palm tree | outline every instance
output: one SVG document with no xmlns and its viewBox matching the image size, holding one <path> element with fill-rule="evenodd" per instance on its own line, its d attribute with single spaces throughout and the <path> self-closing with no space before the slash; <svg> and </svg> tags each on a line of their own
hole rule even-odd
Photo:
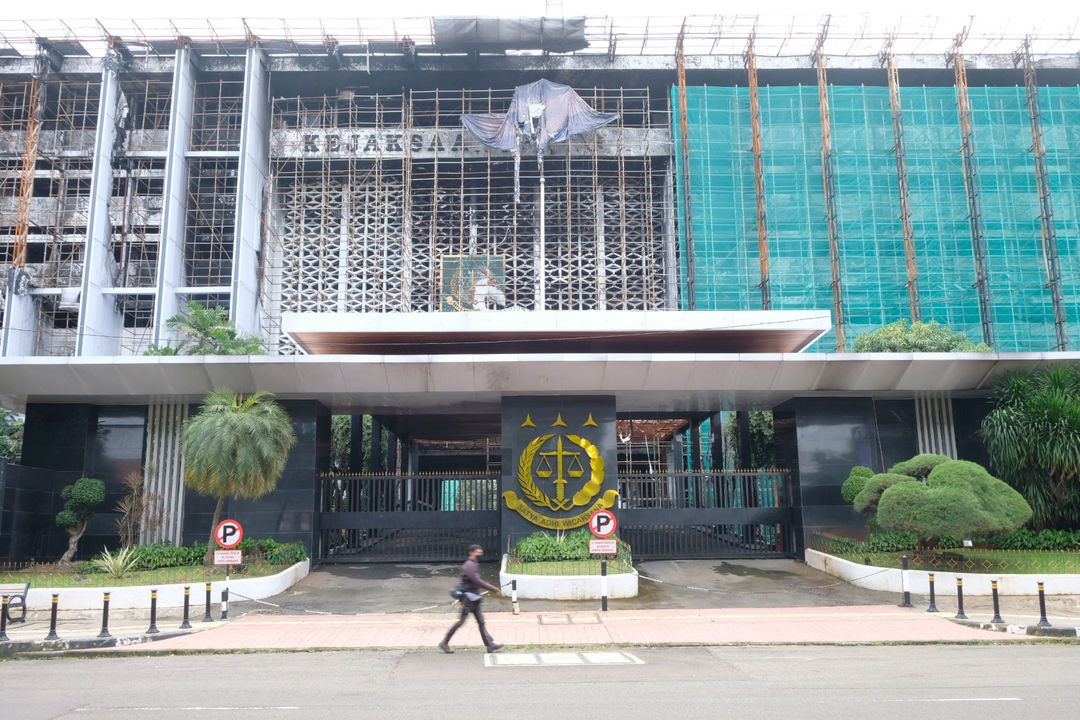
<svg viewBox="0 0 1080 720">
<path fill-rule="evenodd" d="M 210 568 L 215 544 L 214 529 L 220 520 L 226 497 L 254 499 L 267 494 L 275 488 L 296 438 L 289 416 L 269 393 L 257 392 L 245 398 L 226 390 L 218 390 L 209 394 L 202 403 L 199 413 L 186 421 L 181 432 L 180 446 L 185 464 L 185 484 L 200 493 L 217 498 L 204 565 Z"/>
<path fill-rule="evenodd" d="M 261 340 L 253 336 L 239 335 L 237 330 L 228 318 L 227 310 L 221 307 L 207 308 L 193 300 L 188 302 L 185 310 L 167 319 L 166 326 L 184 337 L 184 341 L 175 347 L 167 344 L 163 347 L 152 345 L 144 354 L 151 355 L 244 355 L 263 354 Z"/>
<path fill-rule="evenodd" d="M 187 339 L 186 354 L 215 354 L 216 344 L 213 333 L 227 331 L 231 327 L 225 309 L 220 307 L 208 308 L 191 299 L 185 310 L 167 319 L 165 324 L 169 330 L 180 333 Z"/>
<path fill-rule="evenodd" d="M 1034 511 L 1034 526 L 1039 527 L 1076 527 L 1080 522 L 1080 363 L 1037 370 L 1029 374 L 1008 375 L 998 383 L 994 408 L 982 422 L 982 431 L 992 465 L 999 475 L 1020 491 Z"/>
</svg>

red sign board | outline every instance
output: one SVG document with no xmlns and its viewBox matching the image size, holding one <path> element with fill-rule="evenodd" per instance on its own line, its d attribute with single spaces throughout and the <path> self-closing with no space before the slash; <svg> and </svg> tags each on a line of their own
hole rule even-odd
<svg viewBox="0 0 1080 720">
<path fill-rule="evenodd" d="M 589 525 L 590 529 L 595 536 L 599 538 L 606 538 L 614 534 L 617 525 L 615 515 L 609 510 L 601 509 L 592 514 L 589 519 Z"/>
<path fill-rule="evenodd" d="M 617 541 L 614 539 L 594 539 L 589 541 L 589 553 L 595 555 L 613 555 L 617 554 Z"/>
<path fill-rule="evenodd" d="M 242 527 L 236 520 L 227 519 L 222 521 L 216 526 L 215 533 L 215 537 L 219 546 L 226 549 L 230 549 L 235 547 L 241 542 L 243 535 Z"/>
</svg>

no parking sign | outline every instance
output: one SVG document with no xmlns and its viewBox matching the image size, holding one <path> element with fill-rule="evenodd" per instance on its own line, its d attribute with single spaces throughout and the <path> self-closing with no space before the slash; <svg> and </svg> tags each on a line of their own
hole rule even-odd
<svg viewBox="0 0 1080 720">
<path fill-rule="evenodd" d="M 607 538 L 614 534 L 617 525 L 615 515 L 610 510 L 602 509 L 592 514 L 589 519 L 589 528 L 596 537 L 601 538 Z"/>
<path fill-rule="evenodd" d="M 219 546 L 226 549 L 230 549 L 236 547 L 241 541 L 243 537 L 243 533 L 241 525 L 235 520 L 227 519 L 222 521 L 215 527 L 215 537 Z"/>
</svg>

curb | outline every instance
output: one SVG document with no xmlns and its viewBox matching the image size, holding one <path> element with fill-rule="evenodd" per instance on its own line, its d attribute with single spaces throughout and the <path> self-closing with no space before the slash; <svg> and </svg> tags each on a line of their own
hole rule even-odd
<svg viewBox="0 0 1080 720">
<path fill-rule="evenodd" d="M 1080 636 L 1080 628 L 1074 627 L 1063 627 L 1028 625 L 1016 625 L 1005 623 L 993 623 L 959 620 L 953 618 L 952 621 L 958 624 L 978 629 L 1021 635 L 1048 637 L 1073 638 Z"/>
<path fill-rule="evenodd" d="M 64 654 L 72 651 L 102 649 L 120 646 L 127 646 L 143 644 L 191 634 L 192 631 L 185 632 L 173 631 L 150 635 L 143 634 L 134 636 L 99 638 L 90 638 L 69 640 L 11 641 L 0 644 L 0 658 L 10 658 L 28 654 L 49 653 L 57 653 Z"/>
</svg>

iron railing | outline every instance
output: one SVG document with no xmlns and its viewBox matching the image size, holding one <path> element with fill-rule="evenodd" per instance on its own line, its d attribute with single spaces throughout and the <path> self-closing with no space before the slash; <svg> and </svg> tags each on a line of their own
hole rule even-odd
<svg viewBox="0 0 1080 720">
<path fill-rule="evenodd" d="M 665 473 L 623 474 L 618 477 L 619 491 L 621 507 L 625 509 L 730 508 L 778 508 L 791 506 L 791 475 L 787 470 L 768 471 L 685 471 Z"/>
</svg>

